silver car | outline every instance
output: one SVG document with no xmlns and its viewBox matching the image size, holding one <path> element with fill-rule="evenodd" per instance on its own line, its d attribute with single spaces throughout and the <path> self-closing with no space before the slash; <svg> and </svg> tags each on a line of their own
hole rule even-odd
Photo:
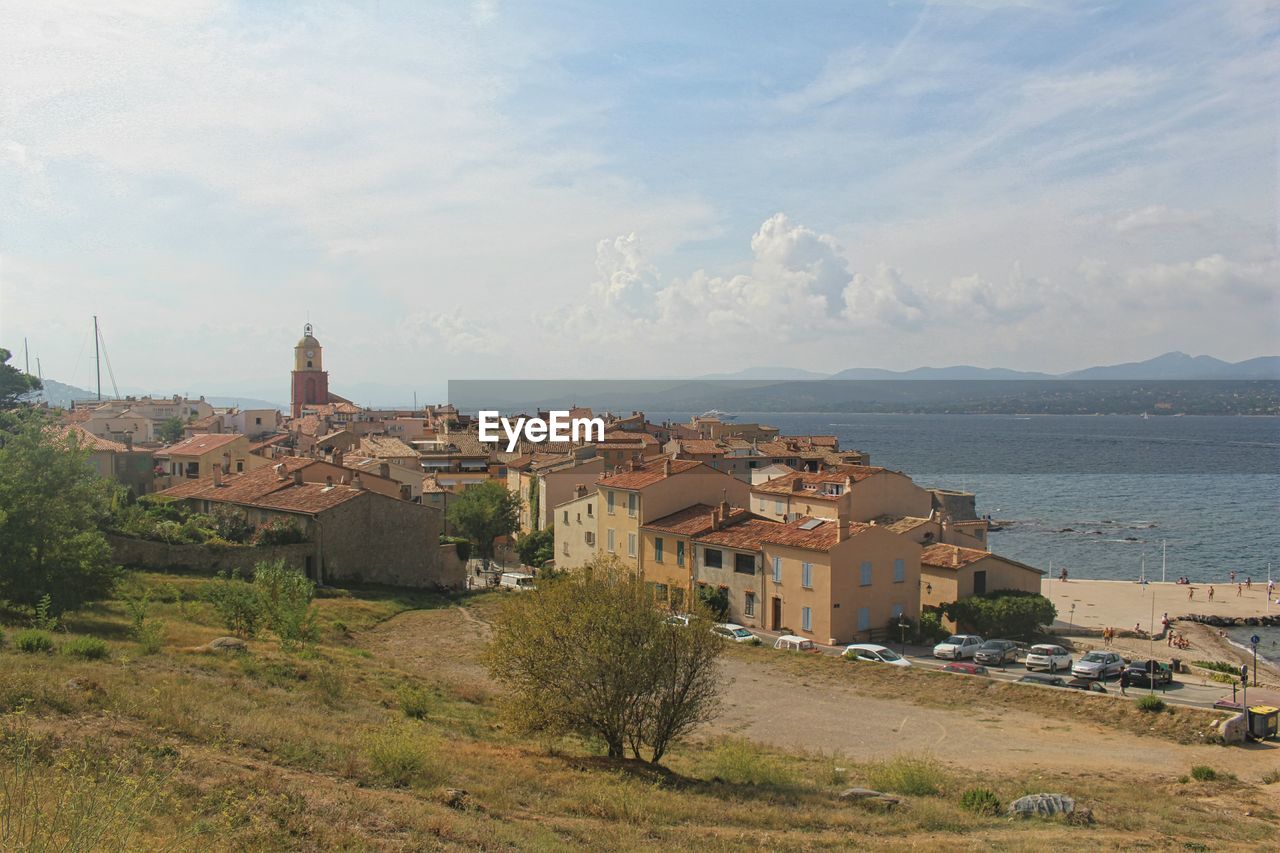
<svg viewBox="0 0 1280 853">
<path fill-rule="evenodd" d="M 1125 660 L 1118 654 L 1110 652 L 1096 651 L 1089 651 L 1071 668 L 1071 674 L 1078 678 L 1099 679 L 1103 680 L 1120 674 L 1126 666 Z"/>
</svg>

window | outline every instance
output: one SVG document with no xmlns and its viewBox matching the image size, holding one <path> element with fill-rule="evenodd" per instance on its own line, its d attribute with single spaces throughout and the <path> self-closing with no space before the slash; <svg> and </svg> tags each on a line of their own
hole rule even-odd
<svg viewBox="0 0 1280 853">
<path fill-rule="evenodd" d="M 611 515 L 614 514 L 615 508 L 615 493 L 612 491 L 607 491 L 606 495 L 607 501 L 607 513 Z"/>
<path fill-rule="evenodd" d="M 901 558 L 896 558 L 894 561 L 893 568 L 894 572 L 893 577 L 894 583 L 901 583 L 905 582 L 905 560 Z"/>
<path fill-rule="evenodd" d="M 870 609 L 866 607 L 861 607 L 858 611 L 858 631 L 866 631 L 870 630 Z"/>
<path fill-rule="evenodd" d="M 657 583 L 654 586 L 654 598 L 657 603 L 665 604 L 668 600 L 669 590 L 667 584 Z"/>
<path fill-rule="evenodd" d="M 261 425 L 262 421 L 261 417 L 256 417 L 255 420 L 255 424 L 257 425 Z"/>
<path fill-rule="evenodd" d="M 750 617 L 754 617 L 755 613 L 755 594 L 750 591 L 746 591 L 744 598 L 744 615 Z"/>
<path fill-rule="evenodd" d="M 569 513 L 566 509 L 563 513 L 563 523 L 568 525 L 569 521 Z"/>
<path fill-rule="evenodd" d="M 762 513 L 766 512 L 766 501 L 763 499 L 759 499 L 759 511 Z"/>
<path fill-rule="evenodd" d="M 802 565 L 802 586 L 806 588 L 812 588 L 812 564 L 805 561 Z"/>
<path fill-rule="evenodd" d="M 636 516 L 638 500 L 638 495 L 632 493 L 628 493 L 628 516 L 632 517 Z"/>
<path fill-rule="evenodd" d="M 615 532 L 613 528 L 609 528 L 607 531 L 607 549 L 610 553 L 615 551 Z"/>
<path fill-rule="evenodd" d="M 586 505 L 587 513 L 588 518 L 593 517 L 593 510 L 592 505 L 590 502 Z"/>
<path fill-rule="evenodd" d="M 784 514 L 784 505 L 782 501 L 775 501 L 775 514 L 781 515 Z"/>
<path fill-rule="evenodd" d="M 780 583 L 782 578 L 781 559 L 778 555 L 772 558 L 772 580 L 776 583 Z"/>
<path fill-rule="evenodd" d="M 636 533 L 627 533 L 627 552 L 628 556 L 635 557 L 636 555 Z"/>
<path fill-rule="evenodd" d="M 872 563 L 869 561 L 862 561 L 860 569 L 860 586 L 870 586 L 872 583 Z"/>
<path fill-rule="evenodd" d="M 807 631 L 812 631 L 812 612 L 810 607 L 804 606 L 806 607 L 802 607 L 802 630 Z"/>
<path fill-rule="evenodd" d="M 237 460 L 236 467 L 237 472 L 244 472 L 244 462 L 241 460 Z"/>
<path fill-rule="evenodd" d="M 712 568 L 722 568 L 722 551 L 715 549 L 709 549 L 703 548 L 703 562 L 705 567 Z"/>
<path fill-rule="evenodd" d="M 678 566 L 684 566 L 685 562 L 685 541 L 677 541 L 676 546 L 676 561 Z"/>
<path fill-rule="evenodd" d="M 659 537 L 654 539 L 654 554 L 655 562 L 662 563 L 664 554 L 664 543 L 663 539 Z"/>
<path fill-rule="evenodd" d="M 753 554 L 734 553 L 734 569 L 735 573 L 750 574 L 755 574 L 755 559 Z"/>
</svg>

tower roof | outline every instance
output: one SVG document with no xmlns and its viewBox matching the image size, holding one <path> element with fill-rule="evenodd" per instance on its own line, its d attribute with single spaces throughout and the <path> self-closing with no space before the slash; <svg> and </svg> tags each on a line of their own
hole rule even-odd
<svg viewBox="0 0 1280 853">
<path fill-rule="evenodd" d="M 312 335 L 313 329 L 312 324 L 308 323 L 304 327 L 304 332 L 303 337 L 298 341 L 297 347 L 320 347 L 318 340 Z"/>
</svg>

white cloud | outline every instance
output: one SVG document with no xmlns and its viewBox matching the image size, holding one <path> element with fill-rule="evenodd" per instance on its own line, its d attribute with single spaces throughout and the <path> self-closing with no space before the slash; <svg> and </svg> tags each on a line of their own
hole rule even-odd
<svg viewBox="0 0 1280 853">
<path fill-rule="evenodd" d="M 1156 228 L 1168 228 L 1176 226 L 1195 225 L 1204 221 L 1206 215 L 1163 205 L 1150 205 L 1127 213 L 1116 221 L 1114 227 L 1116 231 L 1121 233 Z"/>
</svg>

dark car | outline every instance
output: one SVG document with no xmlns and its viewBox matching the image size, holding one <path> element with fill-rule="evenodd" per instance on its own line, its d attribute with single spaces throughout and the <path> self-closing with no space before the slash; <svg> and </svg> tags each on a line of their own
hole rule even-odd
<svg viewBox="0 0 1280 853">
<path fill-rule="evenodd" d="M 990 665 L 1001 666 L 1018 660 L 1018 644 L 1012 640 L 994 639 L 985 641 L 974 654 L 974 662 Z"/>
<path fill-rule="evenodd" d="M 1065 686 L 1069 688 L 1077 689 L 1089 692 L 1102 693 L 1108 693 L 1107 689 L 1099 682 L 1093 679 L 1087 678 L 1074 678 L 1066 682 Z"/>
<path fill-rule="evenodd" d="M 986 667 L 981 665 L 967 662 L 956 662 L 949 663 L 941 667 L 941 671 L 973 675 L 984 676 L 988 674 Z"/>
<path fill-rule="evenodd" d="M 1020 683 L 1034 684 L 1042 686 L 1059 687 L 1068 687 L 1066 679 L 1055 675 L 1036 673 L 1032 673 L 1023 676 L 1017 680 Z"/>
<path fill-rule="evenodd" d="M 1130 684 L 1156 686 L 1172 684 L 1173 679 L 1172 666 L 1153 660 L 1134 660 L 1125 668 Z"/>
</svg>

